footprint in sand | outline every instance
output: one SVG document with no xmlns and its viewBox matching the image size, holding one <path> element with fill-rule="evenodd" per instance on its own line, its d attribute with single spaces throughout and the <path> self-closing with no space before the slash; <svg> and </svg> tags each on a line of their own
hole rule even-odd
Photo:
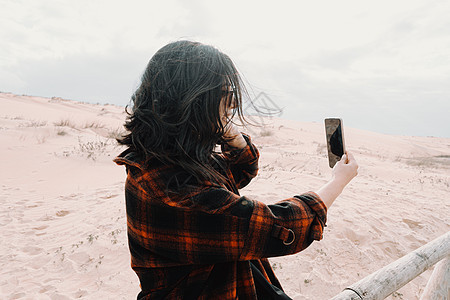
<svg viewBox="0 0 450 300">
<path fill-rule="evenodd" d="M 15 293 L 11 295 L 10 295 L 9 299 L 19 299 L 25 297 L 26 295 L 25 293 L 19 292 L 20 293 Z"/>
<path fill-rule="evenodd" d="M 419 222 L 407 219 L 403 219 L 401 220 L 411 228 L 409 229 L 414 229 L 423 227 L 422 226 L 420 222 L 419 224 Z"/>
<path fill-rule="evenodd" d="M 47 232 L 43 232 L 41 231 L 45 229 L 49 227 L 47 225 L 43 225 L 41 226 L 40 226 L 32 228 L 34 231 L 33 233 L 37 236 L 45 235 L 46 233 Z"/>
<path fill-rule="evenodd" d="M 48 225 L 44 225 L 40 226 L 32 228 L 32 229 L 36 230 L 40 230 L 38 231 L 43 230 L 49 227 L 48 226 Z"/>
<path fill-rule="evenodd" d="M 86 252 L 79 252 L 74 254 L 73 254 L 68 257 L 69 259 L 79 265 L 85 264 L 93 260 L 91 258 Z"/>
<path fill-rule="evenodd" d="M 56 211 L 56 216 L 61 217 L 68 215 L 70 212 L 71 211 L 61 210 L 57 212 Z"/>
<path fill-rule="evenodd" d="M 40 288 L 39 293 L 43 294 L 45 293 L 49 293 L 47 292 L 52 291 L 56 290 L 56 287 L 55 287 L 51 285 L 43 285 L 41 289 Z"/>
<path fill-rule="evenodd" d="M 381 242 L 382 241 L 373 242 L 371 245 L 375 248 L 380 250 L 380 253 L 386 254 L 392 257 L 402 257 L 404 254 L 401 249 L 402 247 L 400 243 L 394 240 L 386 240 Z"/>
<path fill-rule="evenodd" d="M 22 249 L 22 252 L 26 253 L 30 255 L 37 255 L 43 253 L 43 249 L 38 247 L 30 246 L 31 247 L 26 247 Z"/>
<path fill-rule="evenodd" d="M 50 221 L 54 219 L 54 218 L 55 217 L 46 215 L 44 216 L 40 219 L 38 220 L 41 221 Z"/>
<path fill-rule="evenodd" d="M 368 237 L 367 235 L 363 234 L 359 234 L 355 231 L 347 227 L 343 229 L 343 236 L 354 243 L 358 245 L 360 244 L 364 244 L 367 241 Z"/>
<path fill-rule="evenodd" d="M 40 269 L 49 263 L 50 263 L 52 258 L 49 256 L 44 256 L 40 255 L 31 261 L 29 264 L 30 267 L 36 270 L 38 270 Z"/>
</svg>

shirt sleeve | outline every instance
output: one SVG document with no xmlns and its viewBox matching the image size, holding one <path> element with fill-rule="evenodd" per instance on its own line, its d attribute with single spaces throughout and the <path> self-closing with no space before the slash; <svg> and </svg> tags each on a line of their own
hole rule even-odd
<svg viewBox="0 0 450 300">
<path fill-rule="evenodd" d="M 188 207 L 181 207 L 159 204 L 149 201 L 143 205 L 139 203 L 144 195 L 135 198 L 130 192 L 127 197 L 128 233 L 130 250 L 137 265 L 152 267 L 191 264 L 209 264 L 229 261 L 257 259 L 296 253 L 304 249 L 314 240 L 320 240 L 326 220 L 326 208 L 319 196 L 313 193 L 307 193 L 269 205 L 234 194 L 225 189 L 209 188 L 192 198 L 194 203 Z"/>
<path fill-rule="evenodd" d="M 242 149 L 232 149 L 229 145 L 225 144 L 222 145 L 222 157 L 227 164 L 228 169 L 230 170 L 230 174 L 227 175 L 232 178 L 236 184 L 237 188 L 240 189 L 244 187 L 257 175 L 258 169 L 259 152 L 255 145 L 251 143 L 251 137 L 243 133 L 242 134 L 247 143 L 247 145 Z"/>
<path fill-rule="evenodd" d="M 271 257 L 291 254 L 296 253 L 305 249 L 315 240 L 321 240 L 323 236 L 323 232 L 326 222 L 327 209 L 325 205 L 318 195 L 312 192 L 308 192 L 276 203 L 272 205 L 267 205 L 257 201 L 252 201 L 253 210 L 249 224 L 248 238 L 241 253 L 240 259 L 246 260 L 264 257 Z"/>
</svg>

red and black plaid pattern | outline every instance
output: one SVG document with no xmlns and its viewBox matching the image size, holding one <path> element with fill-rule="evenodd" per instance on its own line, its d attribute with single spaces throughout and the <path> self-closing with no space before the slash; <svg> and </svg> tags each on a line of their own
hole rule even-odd
<svg viewBox="0 0 450 300">
<path fill-rule="evenodd" d="M 142 291 L 137 298 L 145 299 L 256 299 L 256 292 L 250 265 L 251 260 L 272 284 L 281 287 L 266 258 L 296 253 L 306 248 L 314 240 L 320 240 L 326 220 L 326 208 L 319 196 L 311 192 L 280 201 L 271 206 L 239 195 L 238 190 L 248 184 L 257 173 L 259 153 L 257 149 L 251 142 L 249 137 L 245 136 L 249 144 L 242 150 L 233 150 L 226 147 L 222 147 L 223 154 L 216 157 L 225 167 L 224 174 L 229 180 L 221 186 L 207 182 L 184 193 L 167 193 L 167 180 L 174 174 L 179 174 L 179 168 L 155 162 L 149 167 L 144 168 L 136 153 L 127 150 L 114 160 L 118 165 L 127 165 L 127 176 L 125 190 L 129 247 L 131 254 L 131 266 L 140 279 Z"/>
</svg>

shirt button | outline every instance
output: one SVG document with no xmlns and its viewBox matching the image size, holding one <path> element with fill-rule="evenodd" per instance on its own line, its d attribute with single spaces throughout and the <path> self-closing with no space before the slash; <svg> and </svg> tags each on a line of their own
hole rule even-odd
<svg viewBox="0 0 450 300">
<path fill-rule="evenodd" d="M 246 200 L 244 200 L 240 203 L 245 206 L 248 204 L 248 201 Z"/>
</svg>

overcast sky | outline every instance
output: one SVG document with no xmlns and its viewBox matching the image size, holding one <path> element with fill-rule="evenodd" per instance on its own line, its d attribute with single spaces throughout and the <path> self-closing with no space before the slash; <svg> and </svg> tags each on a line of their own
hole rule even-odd
<svg viewBox="0 0 450 300">
<path fill-rule="evenodd" d="M 390 134 L 450 137 L 450 1 L 443 0 L 311 1 L 180 0 L 148 1 L 78 0 L 74 1 L 52 0 L 0 0 L 0 91 L 47 97 L 54 96 L 83 101 L 126 105 L 150 57 L 160 48 L 169 42 L 181 39 L 195 40 L 214 45 L 232 58 L 246 79 L 253 96 L 263 91 L 284 111 L 282 117 L 302 121 L 322 122 L 323 118 L 330 116 L 342 117 L 346 126 Z"/>
</svg>

